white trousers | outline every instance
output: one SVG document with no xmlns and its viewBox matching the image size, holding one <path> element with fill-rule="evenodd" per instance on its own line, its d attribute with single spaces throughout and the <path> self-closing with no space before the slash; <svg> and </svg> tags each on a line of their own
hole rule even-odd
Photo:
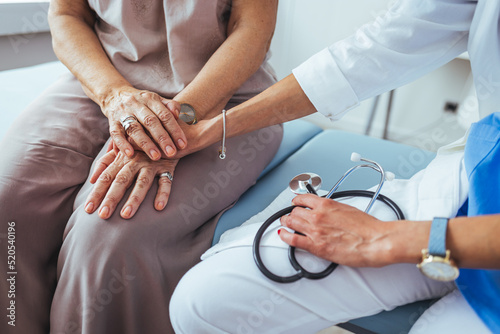
<svg viewBox="0 0 500 334">
<path fill-rule="evenodd" d="M 442 298 L 428 309 L 425 312 L 412 327 L 410 334 L 448 333 L 471 333 L 486 334 L 491 332 L 480 319 L 469 305 L 461 293 L 457 289 Z"/>
<path fill-rule="evenodd" d="M 251 247 L 242 246 L 225 250 L 208 258 L 190 270 L 177 286 L 170 305 L 171 319 L 176 333 L 236 333 L 240 334 L 263 333 L 313 333 L 338 323 L 392 309 L 397 306 L 420 300 L 449 295 L 428 310 L 414 326 L 414 333 L 490 333 L 463 299 L 453 283 L 444 283 L 431 280 L 422 275 L 414 265 L 408 264 L 391 265 L 381 268 L 355 268 L 340 266 L 329 276 L 320 280 L 303 279 L 291 284 L 276 283 L 263 276 L 254 263 Z M 263 247 L 262 254 L 264 261 L 272 259 L 269 268 L 274 272 L 287 275 L 291 273 L 286 250 L 272 247 Z M 309 256 L 304 254 L 302 261 Z"/>
</svg>

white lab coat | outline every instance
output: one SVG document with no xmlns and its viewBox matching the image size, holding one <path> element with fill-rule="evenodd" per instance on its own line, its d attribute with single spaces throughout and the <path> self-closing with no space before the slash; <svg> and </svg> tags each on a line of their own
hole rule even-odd
<svg viewBox="0 0 500 334">
<path fill-rule="evenodd" d="M 500 0 L 407 0 L 397 2 L 385 15 L 362 27 L 352 36 L 336 43 L 318 53 L 292 71 L 306 94 L 318 111 L 333 120 L 339 119 L 349 110 L 358 105 L 360 101 L 370 98 L 408 83 L 445 64 L 464 52 L 468 50 L 479 104 L 479 119 L 500 109 Z"/>
</svg>

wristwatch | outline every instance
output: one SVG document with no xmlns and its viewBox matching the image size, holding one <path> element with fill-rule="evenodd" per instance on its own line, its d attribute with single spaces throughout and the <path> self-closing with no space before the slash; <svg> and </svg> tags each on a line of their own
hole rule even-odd
<svg viewBox="0 0 500 334">
<path fill-rule="evenodd" d="M 458 268 L 450 257 L 450 250 L 446 250 L 446 233 L 448 221 L 448 218 L 442 218 L 438 217 L 433 219 L 429 239 L 428 249 L 423 249 L 422 252 L 423 258 L 421 263 L 417 265 L 417 266 L 424 275 L 432 279 L 440 281 L 451 281 L 456 279 L 459 275 L 459 270 Z"/>
<path fill-rule="evenodd" d="M 196 111 L 195 110 L 192 106 L 186 103 L 182 103 L 181 106 L 179 116 L 180 119 L 189 125 L 192 125 L 197 123 Z"/>
</svg>

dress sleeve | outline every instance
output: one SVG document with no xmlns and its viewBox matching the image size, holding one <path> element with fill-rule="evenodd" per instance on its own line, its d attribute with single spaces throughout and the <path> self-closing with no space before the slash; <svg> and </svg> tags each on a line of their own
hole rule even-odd
<svg viewBox="0 0 500 334">
<path fill-rule="evenodd" d="M 463 52 L 467 50 L 468 36 L 477 1 L 455 0 L 399 0 L 390 8 L 386 14 L 363 26 L 353 35 L 332 45 L 316 54 L 293 70 L 293 74 L 306 94 L 317 110 L 332 120 L 339 119 L 350 109 L 358 105 L 360 101 L 377 95 L 408 83 L 429 72 L 445 64 Z"/>
</svg>

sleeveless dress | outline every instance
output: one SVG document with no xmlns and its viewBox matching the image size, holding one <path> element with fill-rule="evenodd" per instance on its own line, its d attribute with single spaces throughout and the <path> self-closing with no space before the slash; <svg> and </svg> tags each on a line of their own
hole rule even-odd
<svg viewBox="0 0 500 334">
<path fill-rule="evenodd" d="M 172 333 L 168 307 L 171 293 L 182 275 L 199 260 L 200 255 L 210 246 L 217 219 L 243 192 L 251 186 L 278 149 L 282 136 L 282 126 L 275 126 L 227 140 L 228 156 L 224 161 L 217 158 L 218 144 L 181 159 L 176 168 L 170 199 L 166 208 L 160 213 L 153 208 L 153 201 L 157 188 L 156 181 L 133 219 L 123 220 L 117 211 L 108 221 L 84 212 L 83 204 L 92 187 L 87 178 L 93 161 L 104 153 L 109 134 L 108 122 L 98 106 L 86 96 L 75 77 L 69 74 L 63 76 L 49 88 L 20 115 L 0 144 L 2 155 L 0 166 L 0 235 L 7 233 L 8 222 L 14 222 L 16 231 L 16 327 L 11 326 L 5 321 L 0 322 L 0 333 Z M 223 0 L 102 0 L 90 0 L 89 4 L 97 16 L 95 31 L 112 64 L 137 88 L 154 91 L 167 98 L 173 97 L 191 81 L 226 38 L 227 25 L 231 9 L 231 1 Z M 258 71 L 244 83 L 229 102 L 228 107 L 234 106 L 263 90 L 276 81 L 272 70 L 265 61 Z M 9 290 L 8 282 L 3 279 L 0 283 L 0 294 L 5 297 Z M 9 307 L 7 298 L 1 297 L 0 307 L 5 310 Z M 1 254 L 7 254 L 7 242 L 0 242 Z M 1 260 L 2 272 L 8 272 L 6 260 Z M 128 191 L 119 207 L 123 207 Z"/>
</svg>

